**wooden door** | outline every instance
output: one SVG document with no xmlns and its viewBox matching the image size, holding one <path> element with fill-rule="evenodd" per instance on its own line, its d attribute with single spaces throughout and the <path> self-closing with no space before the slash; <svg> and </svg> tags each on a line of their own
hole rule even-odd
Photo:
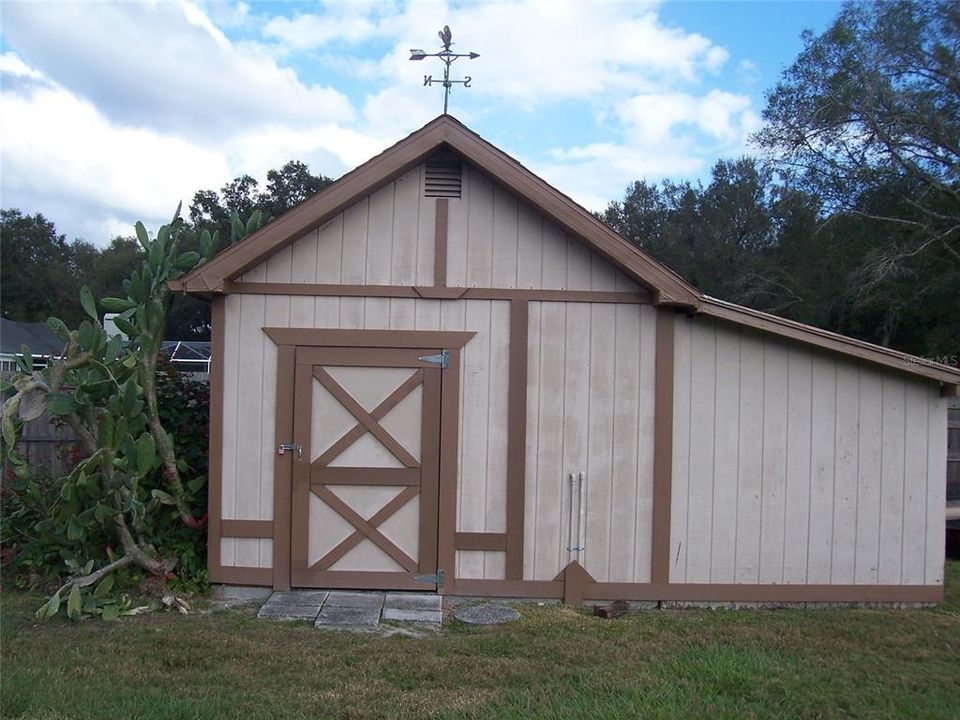
<svg viewBox="0 0 960 720">
<path fill-rule="evenodd" d="M 294 460 L 291 527 L 291 582 L 293 586 L 436 590 L 436 582 L 415 579 L 437 573 L 437 552 L 440 409 L 440 368 L 419 358 L 439 351 L 426 349 L 336 348 L 298 348 L 295 363 L 294 435 L 303 452 Z"/>
</svg>

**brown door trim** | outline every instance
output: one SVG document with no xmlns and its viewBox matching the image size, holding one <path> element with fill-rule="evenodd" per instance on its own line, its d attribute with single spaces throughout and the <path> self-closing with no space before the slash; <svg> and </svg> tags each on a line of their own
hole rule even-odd
<svg viewBox="0 0 960 720">
<path fill-rule="evenodd" d="M 459 349 L 477 333 L 472 332 L 437 331 L 379 330 L 359 330 L 263 327 L 263 331 L 278 345 L 290 345 L 307 348 L 328 347 L 385 348 L 416 348 Z"/>
<path fill-rule="evenodd" d="M 441 412 L 439 458 L 438 539 L 437 570 L 444 572 L 444 583 L 439 590 L 440 594 L 455 594 L 457 586 L 455 574 L 455 544 L 457 512 L 459 418 L 459 398 L 461 355 L 460 347 L 450 348 L 449 367 L 443 370 L 441 380 Z"/>
</svg>

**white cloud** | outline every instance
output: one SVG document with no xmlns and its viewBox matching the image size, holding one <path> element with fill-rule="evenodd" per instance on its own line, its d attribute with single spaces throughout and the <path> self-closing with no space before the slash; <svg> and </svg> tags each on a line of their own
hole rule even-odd
<svg viewBox="0 0 960 720">
<path fill-rule="evenodd" d="M 748 97 L 719 84 L 731 53 L 704 36 L 662 23 L 654 4 L 570 3 L 524 0 L 488 4 L 327 2 L 316 11 L 276 17 L 272 6 L 215 0 L 194 4 L 188 2 L 105 5 L 5 5 L 0 88 L 3 205 L 46 214 L 66 233 L 101 243 L 139 218 L 153 225 L 167 220 L 175 203 L 201 188 L 217 188 L 243 172 L 258 178 L 292 158 L 308 162 L 312 171 L 334 177 L 360 164 L 437 115 L 443 90 L 423 88 L 423 74 L 443 75 L 438 61 L 409 62 L 409 48 L 439 49 L 435 31 L 448 22 L 454 31 L 454 50 L 481 52 L 480 60 L 456 62 L 453 76 L 474 75 L 472 89 L 453 88 L 452 112 L 479 131 L 515 148 L 525 165 L 591 209 L 601 209 L 638 178 L 691 177 L 704 173 L 718 153 L 742 153 L 747 137 L 760 123 Z M 523 134 L 536 140 L 532 149 L 514 139 Z M 575 121 L 565 115 L 569 108 L 583 116 Z"/>
<path fill-rule="evenodd" d="M 75 208 L 67 220 L 73 232 L 97 243 L 108 239 L 120 220 L 128 233 L 138 217 L 152 223 L 168 219 L 179 200 L 188 200 L 194 190 L 229 176 L 227 164 L 217 152 L 148 129 L 114 128 L 94 106 L 55 86 L 35 88 L 31 93 L 0 93 L 0 122 L 3 138 L 2 192 L 4 206 L 22 206 L 44 212 L 52 204 Z"/>
<path fill-rule="evenodd" d="M 303 84 L 292 69 L 280 67 L 268 53 L 253 43 L 231 43 L 198 7 L 187 3 L 100 5 L 58 4 L 55 11 L 43 4 L 7 4 L 4 8 L 3 38 L 30 66 L 56 79 L 65 88 L 93 102 L 112 121 L 172 131 L 197 137 L 216 137 L 258 125 L 284 124 L 301 127 L 350 119 L 353 111 L 348 98 L 334 88 Z"/>
<path fill-rule="evenodd" d="M 550 154 L 552 162 L 539 168 L 545 178 L 566 190 L 579 202 L 592 210 L 602 210 L 609 201 L 621 195 L 624 187 L 636 179 L 693 178 L 705 174 L 719 153 L 738 155 L 745 151 L 749 135 L 759 127 L 759 117 L 751 110 L 749 97 L 718 90 L 713 90 L 701 96 L 678 92 L 637 95 L 616 105 L 615 112 L 620 124 L 620 142 L 608 142 L 553 149 Z"/>
<path fill-rule="evenodd" d="M 750 97 L 712 89 L 707 95 L 699 97 L 682 93 L 645 94 L 635 96 L 617 105 L 616 112 L 627 127 L 629 133 L 644 145 L 661 143 L 674 135 L 677 129 L 694 127 L 724 145 L 730 145 L 743 141 L 745 124 L 751 124 Z"/>
<path fill-rule="evenodd" d="M 265 37 L 302 49 L 324 47 L 335 41 L 355 42 L 375 38 L 394 43 L 393 51 L 384 56 L 380 69 L 385 79 L 407 79 L 431 72 L 440 74 L 440 62 L 409 63 L 408 48 L 419 47 L 434 53 L 440 46 L 434 30 L 448 23 L 454 31 L 454 51 L 477 51 L 482 55 L 476 71 L 484 77 L 476 86 L 476 92 L 526 104 L 573 98 L 589 98 L 613 91 L 641 91 L 676 82 L 695 82 L 700 70 L 715 70 L 727 61 L 729 53 L 703 36 L 663 25 L 650 3 L 559 3 L 546 0 L 515 0 L 511 2 L 456 5 L 445 3 L 409 3 L 399 10 L 369 4 L 359 11 L 344 3 L 327 3 L 322 12 L 271 20 L 264 28 Z M 454 63 L 457 74 L 469 73 L 466 59 Z M 343 7 L 354 10 L 344 18 Z"/>
<path fill-rule="evenodd" d="M 33 68 L 29 67 L 21 58 L 14 53 L 7 52 L 0 56 L 0 75 L 5 75 L 10 78 L 14 78 L 34 80 L 40 80 L 44 79 L 43 74 Z"/>
<path fill-rule="evenodd" d="M 334 41 L 358 42 L 374 35 L 378 29 L 372 19 L 359 15 L 339 13 L 324 15 L 301 15 L 294 18 L 279 16 L 272 19 L 263 27 L 263 35 L 268 38 L 280 41 L 289 47 L 295 49 L 306 49 L 320 47 Z"/>
</svg>

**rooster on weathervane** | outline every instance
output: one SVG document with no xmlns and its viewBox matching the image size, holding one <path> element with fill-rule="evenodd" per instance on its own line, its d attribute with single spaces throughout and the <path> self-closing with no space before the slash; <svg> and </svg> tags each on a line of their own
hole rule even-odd
<svg viewBox="0 0 960 720">
<path fill-rule="evenodd" d="M 451 51 L 452 39 L 452 32 L 447 24 L 438 34 L 444 49 L 436 53 L 427 53 L 421 49 L 411 49 L 410 61 L 419 61 L 429 57 L 439 57 L 445 64 L 443 80 L 435 79 L 430 75 L 424 75 L 424 86 L 431 86 L 435 83 L 441 83 L 444 88 L 444 104 L 443 113 L 447 114 L 449 95 L 453 84 L 462 84 L 465 88 L 470 86 L 473 77 L 467 76 L 462 80 L 451 80 L 449 76 L 450 66 L 457 58 L 465 57 L 472 60 L 480 56 L 476 52 L 463 53 L 455 53 Z"/>
</svg>

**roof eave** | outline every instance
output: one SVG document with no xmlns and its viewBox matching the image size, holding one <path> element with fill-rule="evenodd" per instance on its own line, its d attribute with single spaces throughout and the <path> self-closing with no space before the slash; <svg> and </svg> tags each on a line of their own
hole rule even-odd
<svg viewBox="0 0 960 720">
<path fill-rule="evenodd" d="M 955 368 L 912 355 L 767 313 L 704 295 L 699 314 L 751 327 L 786 338 L 804 342 L 892 369 L 938 381 L 947 387 L 960 386 L 960 368 Z M 944 393 L 953 392 L 945 388 Z"/>
</svg>

